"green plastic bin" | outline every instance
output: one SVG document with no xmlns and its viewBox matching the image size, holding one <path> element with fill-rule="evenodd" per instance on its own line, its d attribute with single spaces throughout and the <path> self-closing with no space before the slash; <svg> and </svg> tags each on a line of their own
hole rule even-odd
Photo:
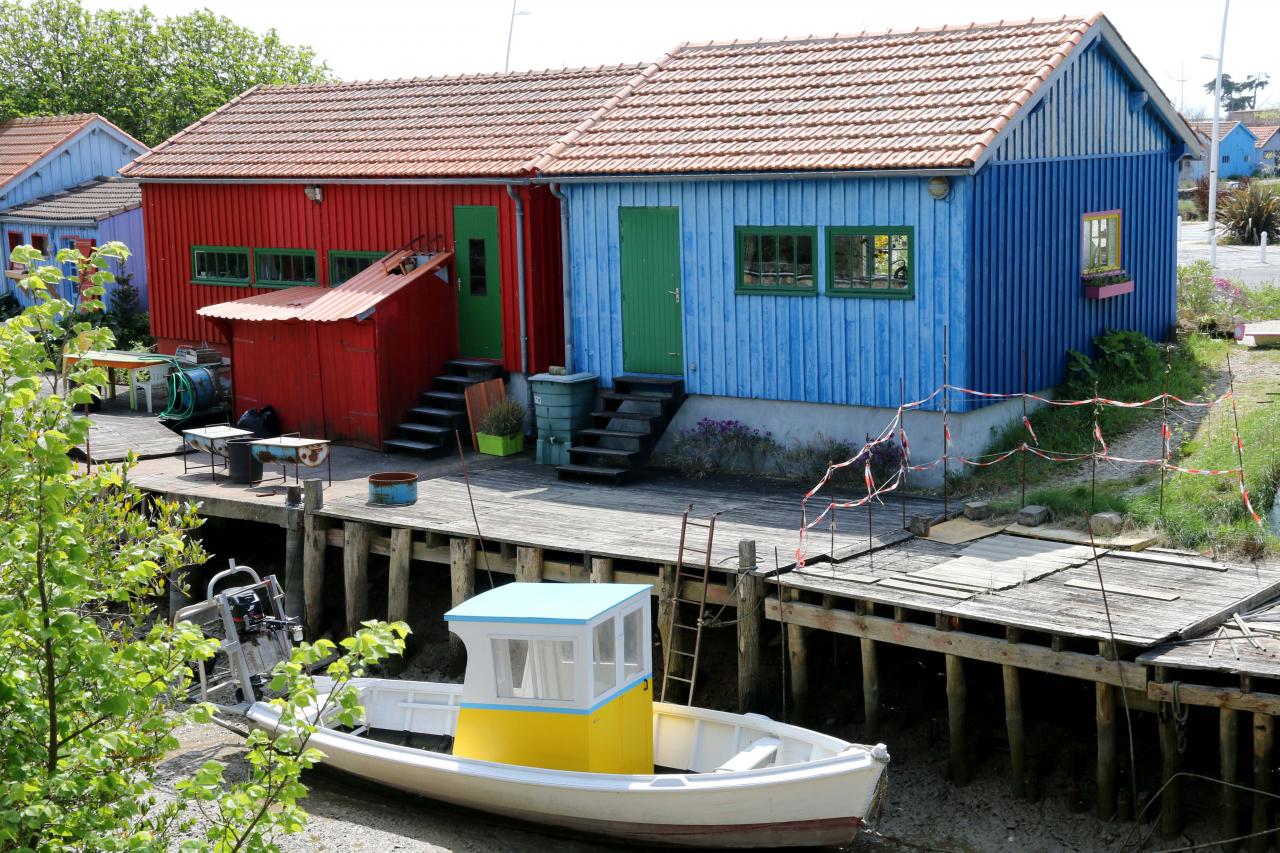
<svg viewBox="0 0 1280 853">
<path fill-rule="evenodd" d="M 591 425 L 591 412 L 595 407 L 597 396 L 598 374 L 584 372 L 566 375 L 538 374 L 529 378 L 538 438 L 536 459 L 541 464 L 564 464 L 568 463 L 567 448 L 576 442 L 577 432 Z"/>
</svg>

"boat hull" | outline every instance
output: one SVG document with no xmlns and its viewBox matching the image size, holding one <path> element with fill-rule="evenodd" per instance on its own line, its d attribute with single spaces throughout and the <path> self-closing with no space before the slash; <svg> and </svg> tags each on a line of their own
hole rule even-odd
<svg viewBox="0 0 1280 853">
<path fill-rule="evenodd" d="M 327 767 L 413 794 L 532 823 L 634 843 L 695 848 L 760 848 L 838 846 L 850 843 L 874 806 L 889 755 L 881 748 L 854 746 L 816 760 L 743 771 L 632 775 L 567 772 L 482 761 L 384 743 L 321 727 L 309 742 L 324 753 Z M 805 732 L 761 717 L 667 706 L 664 714 L 708 717 L 702 722 L 709 728 L 734 719 L 741 721 L 747 737 L 767 728 Z M 279 714 L 267 704 L 258 702 L 247 712 L 254 726 L 273 732 Z"/>
</svg>

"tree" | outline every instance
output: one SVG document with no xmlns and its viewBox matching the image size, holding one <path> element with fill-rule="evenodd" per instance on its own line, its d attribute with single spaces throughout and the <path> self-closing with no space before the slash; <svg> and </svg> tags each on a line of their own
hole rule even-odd
<svg viewBox="0 0 1280 853">
<path fill-rule="evenodd" d="M 1228 112 L 1255 108 L 1259 91 L 1267 87 L 1269 83 L 1269 75 L 1264 73 L 1250 76 L 1243 81 L 1234 81 L 1230 75 L 1223 73 L 1222 78 L 1222 106 L 1224 111 Z M 1209 94 L 1214 94 L 1216 90 L 1216 79 L 1205 84 L 1205 91 Z"/>
<path fill-rule="evenodd" d="M 34 297 L 34 304 L 0 325 L 0 722 L 0 851 L 103 851 L 180 849 L 223 852 L 273 850 L 272 834 L 299 829 L 306 817 L 296 803 L 305 793 L 298 776 L 321 756 L 306 746 L 312 720 L 300 710 L 317 699 L 307 669 L 336 651 L 333 643 L 303 644 L 290 662 L 279 664 L 272 685 L 292 729 L 274 740 L 259 732 L 250 739 L 251 778 L 237 786 L 223 785 L 219 766 L 208 764 L 167 805 L 153 797 L 159 761 L 178 745 L 172 732 L 185 721 L 208 721 L 211 707 L 183 704 L 192 677 L 191 662 L 209 658 L 216 649 L 195 626 L 156 619 L 152 606 L 171 572 L 205 558 L 186 533 L 200 523 L 193 507 L 149 500 L 127 482 L 128 464 L 81 471 L 67 451 L 84 442 L 90 423 L 73 409 L 91 400 L 91 389 L 106 382 L 105 371 L 88 361 L 63 358 L 112 345 L 111 331 L 93 323 L 105 285 L 113 279 L 106 260 L 126 260 L 128 249 L 115 241 L 95 249 L 87 260 L 75 249 L 60 250 L 53 264 L 40 264 L 40 254 L 27 245 L 13 250 L 13 260 L 32 270 L 20 285 Z M 330 667 L 340 695 L 329 697 L 339 721 L 354 721 L 360 714 L 356 695 L 342 686 L 347 678 L 402 647 L 406 626 L 369 622 L 355 637 L 342 642 L 347 654 Z M 90 273 L 78 306 L 56 297 L 64 263 Z M 191 837 L 191 802 L 214 801 L 217 819 L 203 837 Z"/>
<path fill-rule="evenodd" d="M 147 8 L 89 11 L 77 0 L 36 0 L 30 3 L 0 0 L 0 118 L 97 111 L 148 145 L 158 144 L 254 85 L 324 81 L 330 79 L 329 69 L 310 48 L 285 44 L 272 28 L 261 34 L 205 9 L 160 20 Z"/>
</svg>

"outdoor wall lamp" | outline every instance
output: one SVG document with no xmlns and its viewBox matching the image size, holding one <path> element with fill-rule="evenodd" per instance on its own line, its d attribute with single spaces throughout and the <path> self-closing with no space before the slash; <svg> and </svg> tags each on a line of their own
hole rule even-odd
<svg viewBox="0 0 1280 853">
<path fill-rule="evenodd" d="M 944 200 L 949 194 L 951 190 L 951 183 L 948 177 L 944 176 L 933 176 L 928 181 L 927 187 L 931 196 L 936 200 Z"/>
<path fill-rule="evenodd" d="M 322 187 L 318 185 L 307 185 L 304 189 L 304 195 L 310 200 L 317 203 L 321 203 L 323 199 L 323 194 Z"/>
</svg>

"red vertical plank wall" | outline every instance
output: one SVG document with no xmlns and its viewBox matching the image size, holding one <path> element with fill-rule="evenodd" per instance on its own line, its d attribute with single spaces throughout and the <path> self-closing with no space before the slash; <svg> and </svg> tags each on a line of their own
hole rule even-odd
<svg viewBox="0 0 1280 853">
<path fill-rule="evenodd" d="M 306 198 L 302 184 L 155 184 L 143 185 L 143 201 L 153 333 L 167 352 L 180 343 L 208 342 L 228 350 L 221 328 L 196 316 L 197 308 L 262 292 L 254 287 L 191 284 L 191 245 L 315 249 L 320 284 L 329 285 L 329 251 L 390 251 L 422 235 L 433 250 L 453 247 L 453 207 L 459 205 L 492 205 L 498 207 L 505 367 L 513 372 L 521 369 L 514 205 L 503 185 L 325 184 L 319 204 Z M 535 371 L 562 360 L 562 322 L 558 202 L 543 187 L 522 187 L 525 204 L 527 300 L 530 370 Z M 452 335 L 456 335 L 456 312 L 436 315 Z"/>
<path fill-rule="evenodd" d="M 326 436 L 322 402 L 324 391 L 319 362 L 314 356 L 313 324 L 273 322 L 254 323 L 235 322 L 233 335 L 235 350 L 239 356 L 231 362 L 234 397 L 233 419 L 248 409 L 271 405 L 278 411 L 284 431 L 319 437 Z"/>
</svg>

